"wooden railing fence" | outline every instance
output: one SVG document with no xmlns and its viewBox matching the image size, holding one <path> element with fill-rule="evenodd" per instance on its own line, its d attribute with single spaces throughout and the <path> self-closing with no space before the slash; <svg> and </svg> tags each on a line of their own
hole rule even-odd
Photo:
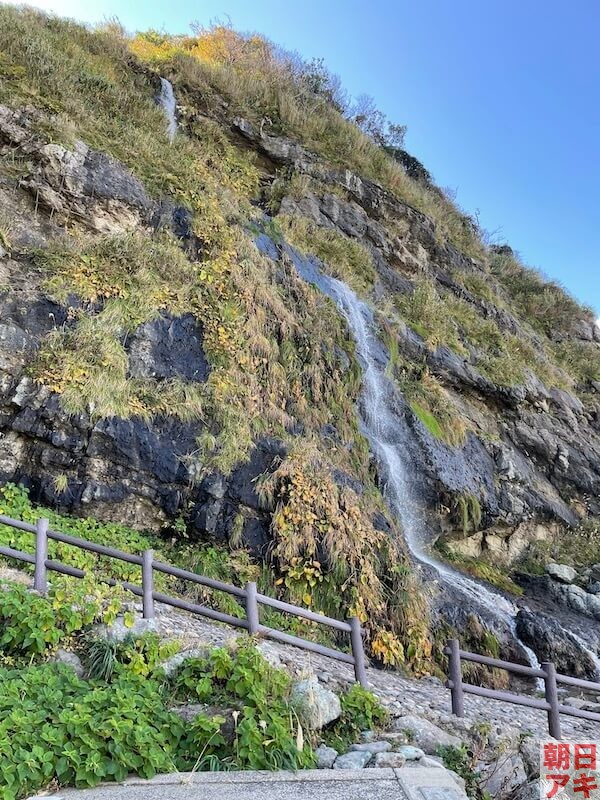
<svg viewBox="0 0 600 800">
<path fill-rule="evenodd" d="M 561 715 L 600 722 L 600 713 L 593 712 L 561 704 L 559 700 L 558 683 L 600 693 L 600 683 L 581 679 L 557 673 L 553 662 L 542 662 L 539 669 L 480 655 L 462 650 L 457 639 L 451 639 L 444 651 L 448 657 L 448 680 L 445 685 L 451 690 L 452 713 L 460 717 L 464 716 L 464 694 L 470 694 L 499 700 L 503 702 L 547 711 L 549 733 L 554 739 L 561 740 Z M 545 687 L 545 699 L 520 695 L 509 692 L 491 689 L 466 683 L 462 679 L 462 661 L 472 662 L 505 670 L 513 674 L 542 679 Z"/>
<path fill-rule="evenodd" d="M 251 635 L 257 635 L 309 651 L 352 665 L 356 679 L 363 686 L 367 686 L 366 667 L 362 631 L 359 619 L 355 616 L 346 621 L 337 620 L 259 593 L 255 582 L 249 582 L 242 588 L 191 572 L 153 559 L 153 550 L 146 550 L 140 556 L 50 530 L 48 519 L 39 519 L 35 525 L 0 515 L 0 524 L 35 534 L 35 553 L 31 554 L 0 545 L 0 555 L 34 565 L 34 589 L 45 595 L 48 587 L 48 570 L 79 578 L 85 577 L 85 571 L 48 558 L 48 541 L 52 540 L 64 543 L 86 551 L 134 564 L 141 568 L 141 585 L 107 580 L 112 586 L 117 583 L 135 595 L 142 598 L 143 618 L 152 620 L 155 615 L 154 603 L 158 602 L 247 631 Z M 154 572 L 162 573 L 232 595 L 244 603 L 246 618 L 238 618 L 187 600 L 157 592 L 154 587 Z M 329 647 L 260 624 L 260 606 L 267 606 L 350 635 L 351 654 Z"/>
</svg>

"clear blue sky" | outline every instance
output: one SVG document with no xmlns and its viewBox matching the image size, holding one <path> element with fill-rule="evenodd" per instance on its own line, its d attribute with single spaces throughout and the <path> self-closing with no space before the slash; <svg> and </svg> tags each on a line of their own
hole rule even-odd
<svg viewBox="0 0 600 800">
<path fill-rule="evenodd" d="M 390 119 L 408 125 L 407 148 L 425 163 L 440 185 L 458 190 L 458 202 L 469 212 L 479 211 L 481 223 L 512 245 L 531 264 L 565 285 L 580 299 L 600 311 L 600 259 L 597 240 L 600 232 L 600 61 L 598 57 L 600 6 L 595 0 L 410 0 L 202 0 L 128 2 L 121 0 L 31 0 L 32 4 L 90 22 L 116 15 L 127 29 L 163 28 L 170 32 L 186 32 L 190 21 L 229 17 L 236 29 L 257 31 L 306 57 L 322 56 L 352 94 L 370 93 Z"/>
</svg>

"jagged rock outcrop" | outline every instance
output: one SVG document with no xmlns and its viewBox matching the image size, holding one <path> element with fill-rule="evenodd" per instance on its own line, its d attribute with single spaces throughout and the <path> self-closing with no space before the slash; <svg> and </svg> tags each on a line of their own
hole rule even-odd
<svg viewBox="0 0 600 800">
<path fill-rule="evenodd" d="M 597 666 L 589 652 L 582 647 L 581 641 L 563 629 L 555 620 L 548 616 L 521 610 L 517 617 L 517 632 L 521 640 L 526 644 L 534 648 L 541 661 L 552 661 L 559 672 L 577 677 L 592 679 L 597 678 Z"/>
<path fill-rule="evenodd" d="M 35 131 L 35 122 L 43 120 L 44 116 L 35 110 L 15 111 L 0 105 L 0 152 L 7 152 L 15 147 L 30 160 L 27 176 L 21 179 L 20 185 L 35 198 L 36 208 L 41 205 L 57 223 L 66 224 L 72 218 L 99 232 L 116 232 L 133 228 L 141 222 L 153 204 L 142 183 L 121 164 L 108 155 L 92 150 L 83 142 L 77 142 L 72 151 L 59 144 L 49 143 Z"/>
</svg>

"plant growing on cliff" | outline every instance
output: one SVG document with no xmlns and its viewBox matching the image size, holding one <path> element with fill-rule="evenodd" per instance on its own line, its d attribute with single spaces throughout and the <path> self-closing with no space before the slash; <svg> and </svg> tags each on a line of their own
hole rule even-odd
<svg viewBox="0 0 600 800">
<path fill-rule="evenodd" d="M 285 576 L 283 581 L 293 601 L 301 603 L 309 599 L 315 608 L 331 616 L 356 615 L 368 626 L 373 654 L 385 663 L 397 665 L 403 662 L 406 651 L 407 659 L 418 672 L 425 667 L 430 653 L 423 605 L 416 609 L 420 597 L 407 590 L 411 572 L 403 567 L 403 556 L 387 535 L 373 526 L 372 517 L 379 509 L 377 503 L 365 493 L 360 498 L 352 488 L 336 483 L 327 467 L 309 443 L 294 449 L 276 471 L 260 482 L 259 491 L 263 501 L 273 508 L 272 527 L 274 538 L 273 557 L 276 569 Z M 421 620 L 422 624 L 414 624 L 414 619 Z"/>
<path fill-rule="evenodd" d="M 345 281 L 358 292 L 363 294 L 371 290 L 376 276 L 372 256 L 364 246 L 357 241 L 344 236 L 335 230 L 321 227 L 303 217 L 280 214 L 276 219 L 287 241 L 305 254 L 318 257 L 326 266 L 327 271 L 335 277 Z"/>
<path fill-rule="evenodd" d="M 373 179 L 381 183 L 405 201 L 434 217 L 441 236 L 453 239 L 458 246 L 475 256 L 482 255 L 483 250 L 474 227 L 465 224 L 465 215 L 441 192 L 410 178 L 403 169 L 370 134 L 362 131 L 357 124 L 345 118 L 329 92 L 313 92 L 314 80 L 305 78 L 312 70 L 298 69 L 298 58 L 284 53 L 256 34 L 246 36 L 220 24 L 210 29 L 198 29 L 193 37 L 167 37 L 141 33 L 131 43 L 131 49 L 142 60 L 160 66 L 193 92 L 201 93 L 211 112 L 220 115 L 219 100 L 224 97 L 236 112 L 251 120 L 265 133 L 291 135 L 300 139 L 306 146 L 333 164 Z"/>
</svg>

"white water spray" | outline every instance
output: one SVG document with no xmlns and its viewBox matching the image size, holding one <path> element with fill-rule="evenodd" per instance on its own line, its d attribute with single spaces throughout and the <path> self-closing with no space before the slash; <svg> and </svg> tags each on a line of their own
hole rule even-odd
<svg viewBox="0 0 600 800">
<path fill-rule="evenodd" d="M 176 107 L 176 103 L 172 84 L 166 79 L 161 76 L 161 91 L 157 98 L 158 105 L 163 109 L 167 122 L 167 134 L 170 142 L 173 143 L 177 130 Z"/>
</svg>

